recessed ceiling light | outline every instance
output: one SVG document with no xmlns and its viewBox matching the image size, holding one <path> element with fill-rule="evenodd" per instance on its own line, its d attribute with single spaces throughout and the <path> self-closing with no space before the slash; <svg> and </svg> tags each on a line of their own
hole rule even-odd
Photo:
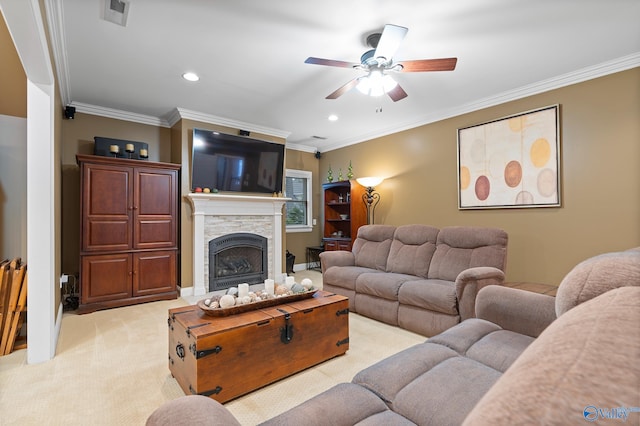
<svg viewBox="0 0 640 426">
<path fill-rule="evenodd" d="M 194 73 L 190 72 L 187 72 L 183 74 L 182 77 L 186 80 L 194 82 L 199 80 L 199 76 Z"/>
<path fill-rule="evenodd" d="M 336 121 L 338 120 L 338 116 L 334 114 L 332 114 L 328 116 L 328 120 L 331 121 Z"/>
</svg>

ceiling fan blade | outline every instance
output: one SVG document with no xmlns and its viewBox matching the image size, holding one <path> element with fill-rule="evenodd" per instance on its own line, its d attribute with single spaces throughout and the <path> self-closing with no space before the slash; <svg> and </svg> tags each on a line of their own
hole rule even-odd
<svg viewBox="0 0 640 426">
<path fill-rule="evenodd" d="M 305 60 L 305 63 L 309 64 L 313 64 L 329 66 L 338 67 L 348 68 L 352 68 L 359 65 L 354 63 L 336 60 L 325 59 L 312 57 L 310 57 Z"/>
<path fill-rule="evenodd" d="M 392 59 L 404 38 L 408 30 L 407 28 L 390 24 L 386 24 L 384 28 L 381 36 L 375 51 L 374 58 L 383 57 L 389 61 Z"/>
<path fill-rule="evenodd" d="M 398 84 L 396 87 L 388 92 L 387 93 L 391 99 L 395 102 L 396 102 L 408 96 L 406 92 L 402 89 L 402 87 Z"/>
<path fill-rule="evenodd" d="M 353 88 L 358 84 L 359 80 L 358 78 L 354 78 L 338 89 L 326 97 L 326 99 L 336 99 Z"/>
<path fill-rule="evenodd" d="M 455 69 L 457 61 L 457 58 L 443 58 L 439 59 L 432 59 L 414 60 L 397 62 L 403 67 L 401 72 L 416 72 L 439 71 L 451 71 Z"/>
</svg>

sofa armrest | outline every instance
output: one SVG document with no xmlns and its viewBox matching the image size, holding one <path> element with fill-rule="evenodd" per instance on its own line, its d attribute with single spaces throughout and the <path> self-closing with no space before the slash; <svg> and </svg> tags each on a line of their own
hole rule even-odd
<svg viewBox="0 0 640 426">
<path fill-rule="evenodd" d="M 476 317 L 475 307 L 477 294 L 483 288 L 490 285 L 499 285 L 503 283 L 505 278 L 504 272 L 498 268 L 490 267 L 473 267 L 462 271 L 457 277 L 455 281 L 459 312 L 461 320 Z"/>
<path fill-rule="evenodd" d="M 319 254 L 321 265 L 321 269 L 323 274 L 329 267 L 336 266 L 355 266 L 355 257 L 353 253 L 349 251 L 343 251 L 339 250 L 337 251 L 325 251 Z"/>
<path fill-rule="evenodd" d="M 496 324 L 505 329 L 537 338 L 544 329 L 556 319 L 555 308 L 555 297 L 523 290 L 500 286 L 489 286 L 479 292 L 476 302 L 476 312 L 478 317 Z"/>
<path fill-rule="evenodd" d="M 228 409 L 218 402 L 211 398 L 200 395 L 187 395 L 164 403 L 149 416 L 146 422 L 146 426 L 157 426 L 194 425 L 229 426 L 239 426 L 241 425 Z"/>
</svg>

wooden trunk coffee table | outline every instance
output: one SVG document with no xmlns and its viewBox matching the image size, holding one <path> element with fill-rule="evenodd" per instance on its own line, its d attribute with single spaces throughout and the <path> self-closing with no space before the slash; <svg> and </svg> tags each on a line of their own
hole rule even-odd
<svg viewBox="0 0 640 426">
<path fill-rule="evenodd" d="M 193 305 L 169 310 L 169 369 L 185 393 L 205 395 L 223 403 L 312 366 L 345 353 L 349 349 L 348 298 L 319 290 L 312 298 L 224 317 L 207 316 L 199 307 Z"/>
</svg>

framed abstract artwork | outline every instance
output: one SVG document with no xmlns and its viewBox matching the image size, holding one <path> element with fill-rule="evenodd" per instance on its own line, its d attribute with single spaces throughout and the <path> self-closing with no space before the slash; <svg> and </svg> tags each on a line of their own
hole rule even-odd
<svg viewBox="0 0 640 426">
<path fill-rule="evenodd" d="M 523 208 L 536 207 L 557 207 L 561 205 L 560 192 L 560 172 L 559 105 L 554 105 L 535 110 L 524 112 L 485 123 L 458 129 L 458 209 Z"/>
</svg>

